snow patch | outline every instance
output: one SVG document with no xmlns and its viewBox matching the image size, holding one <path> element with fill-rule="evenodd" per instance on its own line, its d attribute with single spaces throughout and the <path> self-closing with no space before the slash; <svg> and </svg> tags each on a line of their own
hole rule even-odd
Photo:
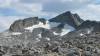
<svg viewBox="0 0 100 56">
<path fill-rule="evenodd" d="M 23 33 L 17 32 L 3 32 L 3 34 L 2 32 L 0 36 L 3 37 L 8 38 L 12 38 L 9 36 L 14 35 L 19 35 Z"/>
<path fill-rule="evenodd" d="M 49 41 L 50 41 L 50 38 L 46 37 L 45 39 Z"/>
<path fill-rule="evenodd" d="M 93 30 L 93 28 L 91 28 L 87 30 L 87 34 L 90 34 Z"/>
<path fill-rule="evenodd" d="M 46 21 L 46 24 L 44 24 L 41 22 L 38 23 L 40 24 L 34 25 L 23 29 L 29 30 L 31 33 L 33 30 L 33 29 L 41 27 L 41 28 L 50 29 L 54 27 L 56 27 L 61 23 L 52 22 Z"/>
<path fill-rule="evenodd" d="M 80 32 L 80 36 L 83 36 L 85 34 L 81 33 Z"/>
<path fill-rule="evenodd" d="M 74 28 L 73 27 L 68 25 L 69 24 L 65 24 L 63 29 L 62 30 L 61 34 L 59 35 L 62 36 L 76 29 Z"/>
<path fill-rule="evenodd" d="M 90 34 L 92 32 L 89 30 L 88 29 L 87 34 Z"/>
<path fill-rule="evenodd" d="M 41 40 L 38 38 L 36 38 L 36 42 L 39 42 Z"/>
<path fill-rule="evenodd" d="M 59 33 L 53 32 L 54 35 L 61 35 Z"/>
<path fill-rule="evenodd" d="M 39 36 L 37 37 L 42 38 L 41 34 L 41 33 L 37 35 Z"/>
<path fill-rule="evenodd" d="M 11 36 L 12 35 L 21 35 L 23 33 L 17 32 L 12 32 Z"/>
<path fill-rule="evenodd" d="M 61 36 L 65 35 L 66 34 L 72 30 L 68 29 L 62 29 L 62 31 L 60 35 Z"/>
<path fill-rule="evenodd" d="M 40 24 L 34 25 L 30 27 L 25 28 L 25 29 L 30 31 L 31 33 L 33 30 L 33 29 L 41 27 L 43 28 L 50 29 L 50 27 L 48 23 L 48 21 L 46 21 L 46 24 L 44 24 L 41 22 L 38 23 Z"/>
</svg>

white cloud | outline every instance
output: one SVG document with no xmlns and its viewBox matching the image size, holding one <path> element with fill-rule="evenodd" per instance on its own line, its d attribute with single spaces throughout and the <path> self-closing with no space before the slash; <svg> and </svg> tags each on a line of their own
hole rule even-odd
<svg viewBox="0 0 100 56">
<path fill-rule="evenodd" d="M 13 4 L 11 3 L 16 3 L 20 0 L 0 0 L 0 7 L 9 7 Z"/>
<path fill-rule="evenodd" d="M 16 20 L 25 18 L 25 17 L 13 16 L 0 16 L 0 29 L 3 29 L 1 30 L 0 31 L 4 31 L 4 30 L 9 28 L 12 23 Z"/>
<path fill-rule="evenodd" d="M 30 17 L 33 16 L 34 17 L 34 16 L 41 16 L 42 17 L 42 16 L 45 16 L 45 15 L 48 16 L 48 14 L 46 14 L 45 12 L 42 12 L 42 5 L 38 3 L 34 3 L 34 4 L 22 3 L 19 0 L 0 0 L 0 8 L 10 8 L 10 9 L 14 9 L 16 12 L 19 12 L 22 13 L 23 15 L 25 15 L 25 16 L 2 16 L 3 14 L 0 14 L 1 16 L 0 16 L 0 28 L 1 30 L 0 31 L 2 31 L 9 28 L 12 23 L 16 20 L 20 19 L 20 18 Z M 7 13 L 7 12 L 6 12 Z M 27 16 L 26 16 L 27 15 Z"/>
<path fill-rule="evenodd" d="M 85 3 L 92 1 L 90 0 L 60 0 L 63 2 L 74 2 Z"/>
<path fill-rule="evenodd" d="M 93 3 L 93 1 L 91 0 L 50 0 L 49 2 L 43 3 L 43 10 L 46 11 L 58 13 L 64 12 L 70 10 L 70 11 L 79 9 L 80 8 L 87 6 L 89 4 Z"/>
<path fill-rule="evenodd" d="M 42 11 L 43 7 L 42 9 L 42 4 L 40 3 L 23 3 L 19 1 L 21 0 L 0 0 L 0 8 L 8 8 L 13 9 L 17 12 L 20 12 L 21 14 L 25 14 L 25 16 L 28 15 L 29 17 L 32 16 L 43 16 L 47 15 L 43 12 Z"/>
<path fill-rule="evenodd" d="M 100 21 L 100 5 L 94 4 L 88 4 L 90 5 L 85 6 L 87 7 L 81 8 L 75 11 L 77 13 L 85 20 L 93 20 Z"/>
</svg>

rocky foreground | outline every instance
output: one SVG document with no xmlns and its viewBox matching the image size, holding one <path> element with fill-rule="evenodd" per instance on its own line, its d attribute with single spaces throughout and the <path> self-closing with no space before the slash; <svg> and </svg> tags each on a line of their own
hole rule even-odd
<svg viewBox="0 0 100 56">
<path fill-rule="evenodd" d="M 43 42 L 45 43 L 38 46 L 29 46 L 32 45 L 28 43 L 26 47 L 24 44 L 20 45 L 6 46 L 1 46 L 0 49 L 1 49 L 0 54 L 2 54 L 4 56 L 100 56 L 100 46 L 99 42 L 100 44 L 99 38 L 100 40 L 100 34 L 94 34 L 90 35 L 86 35 L 79 37 L 70 38 L 68 37 L 65 38 L 64 37 L 65 41 L 60 41 L 59 39 L 59 42 Z"/>
</svg>

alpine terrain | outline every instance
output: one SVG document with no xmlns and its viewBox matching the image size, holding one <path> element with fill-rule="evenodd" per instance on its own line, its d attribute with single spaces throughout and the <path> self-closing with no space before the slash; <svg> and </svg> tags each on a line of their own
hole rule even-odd
<svg viewBox="0 0 100 56">
<path fill-rule="evenodd" d="M 69 11 L 66 12 L 61 14 L 55 17 L 48 20 L 47 20 L 44 18 L 35 17 L 31 17 L 23 19 L 18 20 L 11 24 L 11 26 L 5 31 L 0 33 L 0 56 L 100 56 L 100 22 L 95 21 L 85 20 L 81 19 L 79 15 L 78 14 L 74 14 Z"/>
</svg>

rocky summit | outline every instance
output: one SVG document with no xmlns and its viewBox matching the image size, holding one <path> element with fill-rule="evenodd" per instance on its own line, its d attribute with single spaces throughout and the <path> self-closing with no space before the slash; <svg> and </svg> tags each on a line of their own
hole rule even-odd
<svg viewBox="0 0 100 56">
<path fill-rule="evenodd" d="M 15 22 L 11 24 L 10 29 L 9 27 L 8 31 L 3 31 L 5 32 L 0 33 L 0 55 L 3 56 L 100 56 L 100 38 L 100 22 L 87 20 L 86 21 L 80 18 L 81 17 L 77 14 L 74 14 L 69 11 L 66 12 L 61 14 L 55 17 L 48 20 L 47 20 L 44 18 L 35 17 L 31 17 L 15 21 Z"/>
</svg>

